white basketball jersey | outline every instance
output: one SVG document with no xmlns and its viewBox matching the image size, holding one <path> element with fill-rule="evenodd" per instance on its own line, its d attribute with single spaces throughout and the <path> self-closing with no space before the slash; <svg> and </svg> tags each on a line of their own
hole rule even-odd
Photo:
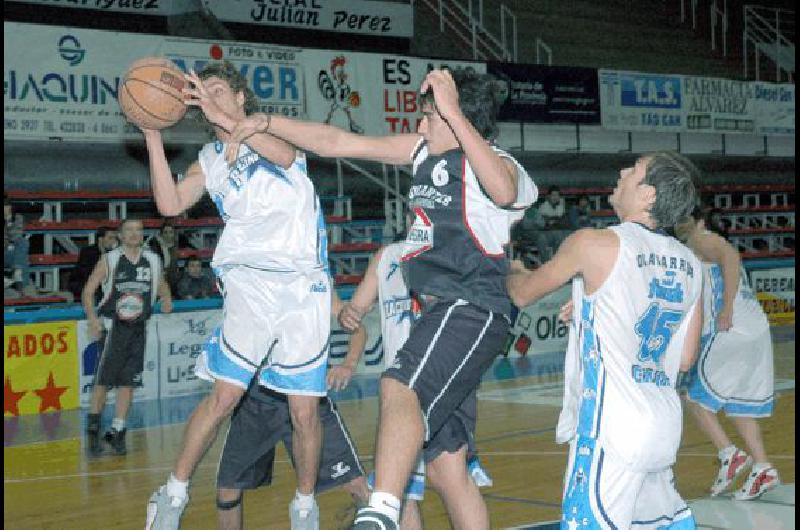
<svg viewBox="0 0 800 530">
<path fill-rule="evenodd" d="M 387 368 L 392 364 L 399 349 L 403 346 L 409 335 L 413 317 L 411 297 L 403 276 L 401 263 L 400 259 L 405 249 L 405 244 L 401 242 L 392 244 L 385 247 L 376 268 L 376 273 L 378 277 L 378 290 L 381 321 L 381 329 L 384 353 L 384 363 Z"/>
<path fill-rule="evenodd" d="M 305 155 L 299 152 L 291 167 L 286 169 L 272 163 L 243 143 L 240 148 L 237 161 L 230 166 L 224 157 L 225 143 L 216 142 L 205 145 L 199 153 L 199 162 L 206 176 L 206 187 L 226 225 L 215 250 L 212 265 L 215 269 L 235 265 L 243 265 L 277 271 L 300 271 L 327 267 L 327 241 L 323 214 L 312 183 L 308 177 Z"/>
<path fill-rule="evenodd" d="M 761 330 L 767 323 L 767 318 L 762 308 L 750 286 L 746 271 L 740 266 L 739 282 L 734 302 L 733 315 L 733 327 L 744 332 L 751 330 Z M 717 331 L 716 320 L 723 306 L 724 300 L 724 283 L 722 271 L 718 264 L 703 262 L 704 280 L 704 309 L 703 342 L 705 342 Z"/>
<path fill-rule="evenodd" d="M 673 238 L 635 223 L 625 223 L 609 228 L 618 235 L 620 245 L 616 263 L 603 285 L 592 295 L 585 294 L 582 278 L 573 282 L 573 299 L 581 302 L 575 306 L 576 335 L 570 355 L 580 357 L 580 363 L 565 375 L 565 406 L 574 406 L 573 412 L 563 414 L 558 431 L 563 435 L 564 424 L 571 416 L 578 435 L 599 440 L 600 445 L 635 470 L 652 471 L 666 468 L 674 462 L 681 436 L 682 420 L 681 404 L 675 386 L 684 342 L 693 310 L 702 310 L 698 303 L 702 288 L 702 271 L 700 262 L 689 249 Z M 579 386 L 579 399 L 569 399 Z"/>
</svg>

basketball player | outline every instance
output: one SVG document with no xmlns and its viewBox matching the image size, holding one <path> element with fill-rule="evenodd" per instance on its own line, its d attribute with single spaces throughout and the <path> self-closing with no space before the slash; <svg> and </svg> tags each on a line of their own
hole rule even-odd
<svg viewBox="0 0 800 530">
<path fill-rule="evenodd" d="M 101 416 L 109 387 L 116 387 L 115 415 L 110 429 L 104 437 L 118 456 L 126 454 L 125 423 L 132 399 L 134 387 L 142 385 L 141 375 L 143 370 L 146 339 L 146 324 L 156 300 L 156 291 L 162 303 L 161 309 L 165 314 L 172 311 L 171 293 L 163 277 L 161 262 L 157 255 L 143 248 L 143 226 L 141 220 L 127 219 L 121 223 L 119 230 L 121 246 L 107 252 L 101 257 L 87 281 L 82 293 L 82 303 L 87 316 L 90 334 L 103 343 L 95 376 L 87 425 L 87 436 L 90 453 L 94 455 L 101 453 L 99 437 Z M 96 291 L 102 285 L 103 295 L 96 313 L 94 306 Z"/>
<path fill-rule="evenodd" d="M 401 267 L 401 257 L 404 251 L 404 243 L 394 243 L 380 249 L 371 259 L 365 275 L 349 302 L 345 303 L 339 318 L 343 328 L 350 330 L 359 328 L 363 317 L 377 300 L 381 317 L 381 331 L 385 368 L 391 366 L 399 350 L 408 338 L 412 322 L 419 317 L 419 302 L 411 297 L 403 277 Z M 473 448 L 477 401 L 474 391 L 467 399 L 467 404 L 463 407 L 468 414 L 457 413 L 448 428 L 440 430 L 438 435 L 428 443 L 419 456 L 416 468 L 412 474 L 405 489 L 400 524 L 401 530 L 421 530 L 423 526 L 418 503 L 424 499 L 426 461 L 432 472 L 433 485 L 443 498 L 448 494 L 453 495 L 459 492 L 450 493 L 447 488 L 451 483 L 457 486 L 465 480 L 448 480 L 439 473 L 436 464 L 443 453 L 456 453 L 463 447 Z M 491 486 L 491 481 L 475 455 L 466 471 L 478 486 Z M 374 485 L 374 473 L 370 473 L 370 483 Z M 446 454 L 445 459 L 454 457 Z"/>
<path fill-rule="evenodd" d="M 696 355 L 702 322 L 702 269 L 699 261 L 688 248 L 665 232 L 691 212 L 697 198 L 692 176 L 698 172 L 689 160 L 675 153 L 662 152 L 640 157 L 633 167 L 623 169 L 610 201 L 622 223 L 607 229 L 581 229 L 568 237 L 551 260 L 535 271 L 515 270 L 508 278 L 509 291 L 517 306 L 524 307 L 573 279 L 573 323 L 565 363 L 565 398 L 557 430 L 558 442 L 570 441 L 570 456 L 564 486 L 561 528 L 695 529 L 692 513 L 674 488 L 672 469 L 681 437 L 682 411 L 675 383 L 679 371 L 687 371 Z"/>
<path fill-rule="evenodd" d="M 688 221 L 680 226 L 679 235 L 703 262 L 705 316 L 699 358 L 691 371 L 687 397 L 689 406 L 701 430 L 707 434 L 717 448 L 720 465 L 718 476 L 711 488 L 711 495 L 716 496 L 728 489 L 740 474 L 753 464 L 751 472 L 743 486 L 734 496 L 738 500 L 754 499 L 780 484 L 778 472 L 769 462 L 765 451 L 757 418 L 771 416 L 774 404 L 774 380 L 772 344 L 768 320 L 750 287 L 737 250 L 720 236 L 708 230 L 702 211 L 698 206 Z M 738 449 L 726 434 L 716 416 L 723 409 L 744 440 L 750 455 Z"/>
<path fill-rule="evenodd" d="M 422 300 L 422 315 L 390 368 L 383 373 L 380 391 L 380 421 L 376 451 L 376 484 L 368 507 L 359 511 L 354 528 L 396 528 L 404 490 L 424 441 L 432 439 L 464 402 L 501 349 L 509 327 L 510 300 L 503 283 L 509 266 L 504 250 L 509 240 L 509 227 L 536 198 L 536 188 L 524 168 L 509 155 L 490 143 L 497 133 L 496 118 L 498 84 L 489 77 L 469 71 L 432 70 L 421 85 L 423 115 L 418 133 L 378 137 L 361 136 L 327 125 L 297 121 L 280 116 L 254 115 L 239 123 L 233 133 L 232 146 L 258 132 L 268 132 L 322 156 L 363 158 L 391 164 L 413 164 L 413 179 L 408 199 L 416 218 L 408 234 L 403 261 L 410 290 Z M 464 472 L 466 452 L 461 450 L 447 464 L 446 475 L 462 478 L 459 499 L 444 498 L 448 512 L 455 528 L 488 529 L 488 512 L 477 487 Z M 229 145 L 229 156 L 236 149 Z"/>
<path fill-rule="evenodd" d="M 276 444 L 281 440 L 293 461 L 292 429 L 286 396 L 254 383 L 250 387 L 233 414 L 217 472 L 217 504 L 220 530 L 241 530 L 243 523 L 242 490 L 258 488 L 271 483 Z M 357 506 L 366 504 L 369 494 L 367 483 L 355 446 L 335 404 L 328 396 L 320 401 L 320 414 L 323 430 L 322 455 L 316 485 L 316 494 L 340 486 L 351 494 Z M 327 377 L 328 389 L 341 390 L 347 387 L 363 352 L 366 341 L 366 330 L 360 325 L 350 337 L 347 355 L 341 364 L 330 367 Z M 334 290 L 332 291 L 332 315 L 339 315 L 343 304 Z"/>
<path fill-rule="evenodd" d="M 181 452 L 167 484 L 154 493 L 148 506 L 147 529 L 175 529 L 188 501 L 188 481 L 207 448 L 214 441 L 220 424 L 231 414 L 258 371 L 261 385 L 288 396 L 298 488 L 290 509 L 294 514 L 293 529 L 318 528 L 319 510 L 313 496 L 323 435 L 319 415 L 319 397 L 326 395 L 326 374 L 330 320 L 330 283 L 327 268 L 327 246 L 323 213 L 308 174 L 304 155 L 285 142 L 268 135 L 254 135 L 239 147 L 232 165 L 224 160 L 225 144 L 234 125 L 257 107 L 255 97 L 246 87 L 246 80 L 231 63 L 212 63 L 198 75 L 191 71 L 186 77 L 193 88 L 186 89 L 187 104 L 199 107 L 215 131 L 216 141 L 205 145 L 180 182 L 174 183 L 159 131 L 143 130 L 149 155 L 152 185 L 156 203 L 163 216 L 176 216 L 193 205 L 208 191 L 225 223 L 211 263 L 224 295 L 223 322 L 211 335 L 204 353 L 197 358 L 196 375 L 215 382 L 211 393 L 197 407 L 188 422 Z"/>
</svg>

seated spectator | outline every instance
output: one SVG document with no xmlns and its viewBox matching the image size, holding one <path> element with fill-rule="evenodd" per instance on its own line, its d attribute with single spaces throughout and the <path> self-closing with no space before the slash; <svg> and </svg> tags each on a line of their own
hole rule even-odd
<svg viewBox="0 0 800 530">
<path fill-rule="evenodd" d="M 178 238 L 174 224 L 174 219 L 165 219 L 159 232 L 151 237 L 146 241 L 146 245 L 161 258 L 164 270 L 164 276 L 171 290 L 174 291 L 180 274 L 177 265 Z"/>
<path fill-rule="evenodd" d="M 208 270 L 204 270 L 202 266 L 202 261 L 197 257 L 188 258 L 184 273 L 177 283 L 177 299 L 200 299 L 212 297 L 216 292 L 214 281 Z"/>
<path fill-rule="evenodd" d="M 24 233 L 22 215 L 13 213 L 13 207 L 8 195 L 4 193 L 4 216 L 5 220 L 4 231 L 4 298 L 15 298 L 21 296 L 30 296 L 35 293 L 35 288 L 30 282 L 29 242 Z"/>
<path fill-rule="evenodd" d="M 572 230 L 577 230 L 583 228 L 589 228 L 594 227 L 591 217 L 591 208 L 589 198 L 585 195 L 579 196 L 577 204 L 570 206 L 569 213 L 569 225 Z"/>
<path fill-rule="evenodd" d="M 117 247 L 119 243 L 116 229 L 108 227 L 99 227 L 96 233 L 96 244 L 84 246 L 80 251 L 77 264 L 71 273 L 68 285 L 69 290 L 76 299 L 80 299 L 82 291 L 91 273 L 102 255 L 109 251 Z M 100 300 L 101 294 L 98 290 L 96 294 L 98 304 Z"/>
<path fill-rule="evenodd" d="M 535 238 L 541 262 L 543 263 L 549 260 L 569 233 L 565 199 L 560 195 L 560 189 L 556 186 L 550 186 L 546 199 L 538 208 L 538 213 L 540 217 Z"/>
</svg>

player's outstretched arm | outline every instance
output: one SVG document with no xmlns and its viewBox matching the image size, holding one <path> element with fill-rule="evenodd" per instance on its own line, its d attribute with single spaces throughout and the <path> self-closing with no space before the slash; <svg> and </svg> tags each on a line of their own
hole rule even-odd
<svg viewBox="0 0 800 530">
<path fill-rule="evenodd" d="M 510 206 L 517 198 L 518 175 L 516 166 L 512 162 L 497 154 L 463 114 L 459 105 L 457 88 L 449 70 L 433 70 L 426 76 L 420 90 L 423 94 L 432 87 L 437 110 L 453 131 L 481 185 L 493 202 L 499 206 Z"/>
<path fill-rule="evenodd" d="M 324 157 L 339 157 L 363 159 L 397 165 L 410 164 L 413 150 L 421 137 L 416 134 L 403 134 L 388 136 L 367 136 L 351 133 L 339 128 L 325 124 L 297 120 L 277 115 L 253 114 L 238 123 L 232 133 L 226 152 L 226 158 L 230 161 L 232 156 L 238 151 L 238 144 L 246 140 L 254 134 L 267 133 L 282 139 L 303 150 L 309 151 Z"/>
<path fill-rule="evenodd" d="M 205 177 L 198 162 L 194 162 L 187 170 L 183 179 L 176 184 L 173 179 L 171 171 L 165 154 L 160 131 L 143 129 L 149 158 L 151 181 L 154 197 L 159 213 L 168 217 L 178 215 L 192 206 L 199 201 L 205 191 Z"/>
<path fill-rule="evenodd" d="M 717 318 L 717 331 L 727 331 L 732 327 L 733 319 L 734 304 L 739 285 L 741 258 L 738 250 L 720 236 L 709 232 L 704 232 L 693 237 L 690 243 L 699 255 L 704 259 L 718 264 L 722 272 L 723 282 L 723 305 Z"/>
</svg>

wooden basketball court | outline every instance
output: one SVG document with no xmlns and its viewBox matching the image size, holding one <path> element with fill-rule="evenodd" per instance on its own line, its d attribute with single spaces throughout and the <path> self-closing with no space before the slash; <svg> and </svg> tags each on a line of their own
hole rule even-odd
<svg viewBox="0 0 800 530">
<path fill-rule="evenodd" d="M 128 456 L 87 459 L 82 438 L 83 420 L 77 411 L 4 420 L 4 522 L 7 529 L 142 529 L 147 501 L 151 492 L 166 480 L 180 444 L 184 423 L 171 423 L 191 413 L 195 400 L 165 411 L 162 406 L 154 422 L 151 414 L 133 410 L 128 445 Z M 482 463 L 494 480 L 494 487 L 482 489 L 489 508 L 493 528 L 527 527 L 539 522 L 559 520 L 561 486 L 566 460 L 566 447 L 554 444 L 554 434 L 561 401 L 562 375 L 512 375 L 519 367 L 511 366 L 506 379 L 496 377 L 506 369 L 502 363 L 536 363 L 530 359 L 502 360 L 480 390 L 477 441 Z M 795 482 L 795 373 L 794 330 L 785 328 L 775 347 L 776 385 L 779 391 L 774 416 L 761 422 L 767 451 L 786 485 Z M 247 528 L 288 529 L 288 505 L 295 488 L 294 475 L 282 446 L 278 452 L 273 486 L 245 494 L 245 523 Z M 687 500 L 704 498 L 716 474 L 716 450 L 686 415 L 682 443 L 675 471 L 679 491 Z M 214 480 L 221 444 L 221 436 L 203 461 L 192 481 L 191 499 L 181 526 L 186 529 L 216 529 Z M 377 409 L 377 397 L 340 400 L 340 410 L 348 425 L 367 469 L 371 469 Z M 352 513 L 349 495 L 339 489 L 319 496 L 323 529 L 340 528 Z M 442 505 L 433 491 L 428 491 L 422 507 L 426 528 L 436 530 L 450 528 Z M 136 415 L 148 416 L 147 425 L 136 429 Z M 732 426 L 725 420 L 726 430 L 734 434 Z M 773 527 L 759 523 L 757 528 L 767 530 Z M 790 501 L 794 504 L 793 486 Z"/>
</svg>

